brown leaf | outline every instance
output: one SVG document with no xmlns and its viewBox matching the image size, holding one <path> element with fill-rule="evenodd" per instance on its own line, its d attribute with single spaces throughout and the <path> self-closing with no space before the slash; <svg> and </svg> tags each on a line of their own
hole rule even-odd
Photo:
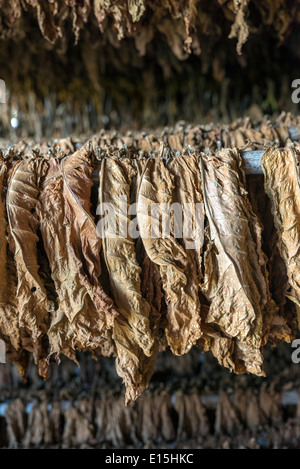
<svg viewBox="0 0 300 469">
<path fill-rule="evenodd" d="M 40 159 L 32 159 L 19 162 L 14 168 L 10 177 L 7 195 L 7 210 L 9 226 L 10 246 L 15 259 L 17 274 L 17 289 L 16 294 L 18 317 L 22 346 L 34 354 L 35 362 L 39 364 L 39 370 L 43 377 L 48 377 L 48 368 L 46 363 L 47 349 L 43 347 L 49 325 L 49 316 L 52 306 L 48 301 L 45 289 L 40 277 L 37 256 L 37 249 L 39 221 L 36 212 L 38 205 L 39 183 L 46 170 L 45 161 Z"/>
<path fill-rule="evenodd" d="M 100 206 L 105 210 L 104 204 L 109 204 L 113 212 L 109 214 L 111 221 L 116 220 L 116 225 L 103 223 L 103 249 L 113 295 L 120 314 L 115 322 L 113 330 L 113 339 L 115 343 L 117 352 L 116 369 L 125 382 L 126 388 L 126 403 L 138 396 L 147 386 L 152 372 L 157 351 L 153 351 L 154 339 L 150 327 L 149 317 L 151 309 L 149 304 L 141 293 L 141 269 L 137 261 L 134 241 L 129 231 L 130 216 L 128 212 L 130 201 L 130 186 L 135 173 L 128 159 L 123 158 L 111 157 L 102 160 L 101 171 L 101 179 L 99 193 Z"/>
<path fill-rule="evenodd" d="M 264 317 L 267 313 L 272 318 L 276 310 L 276 306 L 270 296 L 266 268 L 266 256 L 262 253 L 261 242 L 261 226 L 250 205 L 245 188 L 245 176 L 241 169 L 241 159 L 238 150 L 223 150 L 218 152 L 213 156 L 202 155 L 200 162 L 203 184 L 203 192 L 205 208 L 209 223 L 209 233 L 210 245 L 205 257 L 206 276 L 203 283 L 203 292 L 211 301 L 206 321 L 212 325 L 217 325 L 227 338 L 234 339 L 235 347 L 236 372 L 251 372 L 258 375 L 264 375 L 262 361 L 261 348 L 264 343 Z"/>
<path fill-rule="evenodd" d="M 201 335 L 200 326 L 200 305 L 194 278 L 190 278 L 190 257 L 174 236 L 174 219 L 171 220 L 171 229 L 170 236 L 164 237 L 159 213 L 151 213 L 151 205 L 156 203 L 160 213 L 170 208 L 173 201 L 174 185 L 172 177 L 161 159 L 151 159 L 148 163 L 141 180 L 138 196 L 138 206 L 137 211 L 138 223 L 143 243 L 148 256 L 159 267 L 168 310 L 167 314 L 168 324 L 166 330 L 167 339 L 173 353 L 177 355 L 181 355 L 189 351 Z"/>
<path fill-rule="evenodd" d="M 275 225 L 278 235 L 278 247 L 281 255 L 285 262 L 290 286 L 291 286 L 291 292 L 287 293 L 287 297 L 296 303 L 298 312 L 300 305 L 300 279 L 299 270 L 300 262 L 298 254 L 299 248 L 300 225 L 299 220 L 299 196 L 300 192 L 299 187 L 299 176 L 300 154 L 299 150 L 290 148 L 291 149 L 270 149 L 265 152 L 262 158 L 261 164 L 265 178 L 265 190 L 271 201 L 272 211 Z"/>
</svg>

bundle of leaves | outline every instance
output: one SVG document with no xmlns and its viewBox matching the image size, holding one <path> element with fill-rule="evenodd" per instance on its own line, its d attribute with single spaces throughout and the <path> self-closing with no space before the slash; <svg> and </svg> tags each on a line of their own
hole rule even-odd
<svg viewBox="0 0 300 469">
<path fill-rule="evenodd" d="M 164 145 L 159 149 L 117 148 L 112 146 L 95 148 L 90 144 L 77 150 L 72 150 L 72 141 L 63 141 L 70 149 L 67 157 L 61 148 L 42 157 L 36 150 L 20 159 L 17 148 L 9 150 L 1 159 L 0 249 L 1 267 L 0 336 L 7 344 L 8 358 L 17 365 L 25 378 L 31 353 L 42 377 L 48 378 L 50 362 L 59 362 L 61 354 L 75 361 L 78 351 L 91 351 L 95 359 L 100 355 L 116 357 L 116 369 L 126 385 L 126 403 L 136 399 L 149 384 L 158 352 L 169 347 L 176 357 L 188 353 L 193 346 L 201 347 L 204 352 L 210 350 L 220 364 L 239 374 L 248 372 L 260 376 L 265 376 L 262 351 L 267 342 L 291 341 L 297 331 L 297 313 L 299 305 L 298 254 L 299 150 L 296 145 L 280 149 L 278 143 L 265 152 L 262 161 L 267 197 L 263 190 L 263 179 L 246 179 L 242 164 L 242 150 L 236 147 L 204 152 L 186 147 L 176 152 Z M 164 235 L 162 220 L 166 207 L 175 203 L 190 206 L 189 224 L 203 233 L 190 247 L 190 235 L 184 231 L 178 238 L 174 213 L 170 212 L 169 237 Z M 112 233 L 110 224 L 101 224 L 101 210 L 106 204 L 112 206 L 117 230 Z M 136 238 L 129 227 L 135 214 L 140 236 Z M 152 212 L 153 203 L 160 209 L 157 215 Z M 288 132 L 274 132 L 283 138 Z M 154 237 L 149 231 L 154 225 L 156 230 Z M 195 208 L 200 205 L 205 208 L 199 213 Z M 125 206 L 119 204 L 120 198 L 126 201 Z M 133 202 L 137 213 L 131 212 Z M 229 142 L 236 142 L 236 138 L 230 137 Z"/>
<path fill-rule="evenodd" d="M 7 104 L 0 107 L 0 132 L 21 137 L 33 135 L 37 138 L 69 135 L 72 131 L 77 134 L 97 129 L 101 124 L 110 127 L 127 124 L 134 128 L 142 124 L 153 126 L 171 124 L 182 118 L 195 122 L 222 119 L 228 122 L 241 114 L 262 118 L 264 112 L 297 111 L 297 105 L 291 101 L 291 81 L 298 77 L 299 49 L 299 21 L 298 2 L 283 0 L 279 2 L 252 0 L 200 2 L 128 0 L 112 1 L 22 1 L 0 3 L 0 51 L 1 79 L 5 80 L 7 89 Z M 18 128 L 11 128 L 11 118 L 18 118 Z"/>
</svg>

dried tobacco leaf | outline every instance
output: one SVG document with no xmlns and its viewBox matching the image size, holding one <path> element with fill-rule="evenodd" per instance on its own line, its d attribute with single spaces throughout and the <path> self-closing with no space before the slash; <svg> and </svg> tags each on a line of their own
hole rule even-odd
<svg viewBox="0 0 300 469">
<path fill-rule="evenodd" d="M 300 200 L 299 171 L 300 159 L 300 152 L 297 148 L 281 149 L 275 149 L 273 148 L 266 151 L 263 155 L 261 163 L 265 179 L 265 190 L 271 201 L 271 207 L 275 225 L 278 235 L 278 247 L 281 255 L 285 262 L 290 286 L 290 291 L 286 291 L 286 296 L 296 304 L 298 313 L 298 325 L 299 323 L 300 291 L 300 280 L 299 271 L 300 263 L 298 254 L 299 248 L 300 222 L 299 223 Z"/>
<path fill-rule="evenodd" d="M 150 323 L 150 328 L 156 341 L 155 345 L 161 352 L 167 348 L 167 342 L 165 334 L 165 328 L 167 324 L 166 317 L 166 306 L 159 266 L 152 262 L 145 249 L 141 236 L 139 235 L 136 241 L 136 252 L 138 263 L 142 266 L 141 277 L 141 289 L 142 295 L 148 302 L 151 308 L 151 312 L 149 317 Z M 148 159 L 144 156 L 148 154 L 141 151 L 138 159 L 135 160 L 135 165 L 137 172 L 137 176 L 134 194 L 134 200 L 137 200 L 139 188 L 147 160 Z"/>
<path fill-rule="evenodd" d="M 172 158 L 168 165 L 168 169 L 174 177 L 174 199 L 182 208 L 182 238 L 181 242 L 186 251 L 189 266 L 188 283 L 190 291 L 190 296 L 194 298 L 198 306 L 197 316 L 200 321 L 206 317 L 206 307 L 203 302 L 199 288 L 199 284 L 203 279 L 202 255 L 204 239 L 204 207 L 202 189 L 202 182 L 199 167 L 199 155 L 188 151 L 182 154 Z M 204 341 L 208 338 L 203 337 L 203 332 L 206 336 L 206 326 L 201 324 L 201 332 L 197 340 Z"/>
<path fill-rule="evenodd" d="M 180 154 L 172 158 L 169 162 L 167 167 L 174 178 L 174 202 L 180 204 L 182 211 L 182 237 L 181 242 L 186 251 L 189 264 L 189 281 L 191 285 L 192 297 L 198 296 L 198 280 L 202 280 L 201 264 L 202 266 L 202 253 L 204 238 L 204 207 L 202 191 L 202 182 L 199 167 L 199 155 L 188 151 L 187 153 Z"/>
<path fill-rule="evenodd" d="M 10 342 L 15 349 L 18 350 L 20 343 L 20 335 L 17 312 L 17 307 L 15 299 L 15 282 L 11 271 L 8 270 L 7 261 L 7 222 L 5 212 L 5 203 L 3 199 L 4 187 L 4 179 L 7 175 L 10 164 L 7 160 L 5 161 L 1 161 L 0 172 L 0 190 L 1 194 L 0 201 L 0 269 L 0 306 L 1 310 L 0 317 L 0 334 L 1 338 L 7 338 L 6 342 Z"/>
<path fill-rule="evenodd" d="M 44 176 L 46 168 L 45 160 L 39 159 L 33 159 L 20 162 L 16 164 L 10 177 L 6 200 L 10 240 L 10 248 L 14 254 L 17 273 L 17 287 L 16 296 L 20 334 L 23 348 L 33 353 L 35 361 L 39 366 L 39 372 L 45 379 L 48 375 L 48 366 L 46 362 L 47 348 L 45 341 L 49 325 L 49 316 L 52 306 L 48 300 L 45 289 L 40 277 L 37 256 L 37 245 L 38 239 L 37 230 L 39 226 L 39 222 L 36 211 L 38 205 L 39 185 L 40 179 Z"/>
<path fill-rule="evenodd" d="M 248 14 L 248 9 L 250 0 L 233 0 L 234 9 L 236 14 L 235 20 L 232 26 L 231 31 L 229 35 L 229 39 L 234 38 L 238 38 L 237 49 L 238 54 L 242 54 L 242 47 L 246 42 L 248 38 L 249 34 L 249 26 L 246 19 Z"/>
<path fill-rule="evenodd" d="M 8 438 L 8 442 L 9 448 L 16 448 L 21 441 L 24 437 L 26 429 L 26 406 L 24 402 L 20 397 L 10 402 L 5 410 L 5 417 L 6 421 Z"/>
<path fill-rule="evenodd" d="M 81 444 L 87 444 L 92 441 L 93 435 L 93 425 L 91 421 L 91 411 L 92 401 L 85 399 L 81 399 L 73 406 L 68 407 L 64 412 L 64 416 L 65 422 L 64 431 L 62 436 L 63 444 L 63 448 L 73 448 Z"/>
<path fill-rule="evenodd" d="M 149 304 L 151 308 L 151 313 L 149 317 L 150 323 L 150 328 L 153 333 L 153 335 L 158 342 L 159 347 L 159 351 L 165 350 L 167 346 L 166 338 L 164 332 L 166 325 L 166 306 L 164 300 L 164 294 L 162 288 L 162 280 L 160 274 L 159 267 L 151 261 L 144 248 L 141 238 L 139 237 L 136 244 L 137 260 L 142 267 L 141 278 L 141 292 L 143 296 Z"/>
<path fill-rule="evenodd" d="M 149 304 L 141 293 L 141 269 L 137 261 L 134 241 L 129 230 L 130 216 L 129 212 L 131 183 L 136 173 L 128 158 L 111 157 L 102 160 L 101 169 L 101 179 L 99 191 L 100 206 L 103 211 L 107 209 L 112 210 L 110 222 L 115 221 L 115 225 L 109 222 L 105 223 L 101 219 L 102 225 L 103 249 L 113 295 L 120 314 L 115 321 L 113 329 L 113 339 L 117 350 L 116 368 L 118 373 L 124 380 L 126 387 L 126 404 L 138 397 L 148 385 L 153 369 L 157 351 L 153 349 L 154 339 L 150 327 L 149 317 L 151 309 Z"/>
<path fill-rule="evenodd" d="M 75 153 L 66 159 L 62 166 L 60 160 L 50 159 L 47 178 L 44 182 L 40 198 L 41 209 L 39 214 L 43 239 L 58 297 L 58 308 L 52 319 L 50 329 L 48 333 L 50 342 L 50 354 L 58 354 L 62 353 L 75 361 L 75 350 L 91 350 L 96 354 L 106 341 L 106 335 L 112 326 L 114 317 L 117 313 L 113 306 L 113 302 L 104 292 L 99 282 L 100 268 L 100 252 L 101 242 L 97 235 L 96 227 L 90 213 L 91 172 L 93 168 L 87 151 L 83 150 Z"/>
<path fill-rule="evenodd" d="M 55 13 L 57 13 L 58 6 L 58 2 L 54 0 L 49 5 L 49 2 L 43 1 L 32 0 L 28 0 L 27 3 L 31 6 L 36 9 L 36 15 L 40 29 L 44 37 L 49 41 L 53 43 L 56 41 L 59 35 L 59 28 L 55 24 Z"/>
<path fill-rule="evenodd" d="M 0 338 L 6 343 L 6 356 L 8 360 L 17 365 L 20 374 L 26 381 L 26 377 L 29 360 L 29 353 L 21 349 L 21 341 L 18 317 L 16 295 L 16 275 L 11 252 L 8 251 L 7 232 L 7 225 L 5 201 L 6 185 L 8 175 L 14 165 L 9 159 L 1 160 L 0 173 L 0 190 L 1 194 L 0 201 L 0 292 Z"/>
<path fill-rule="evenodd" d="M 49 262 L 52 278 L 55 284 L 56 292 L 58 296 L 58 308 L 53 315 L 51 319 L 51 324 L 48 333 L 50 345 L 50 355 L 54 354 L 58 356 L 62 353 L 71 359 L 75 360 L 75 352 L 73 348 L 72 339 L 73 334 L 70 328 L 67 312 L 70 308 L 75 308 L 76 302 L 76 295 L 74 295 L 75 299 L 75 306 L 72 302 L 72 296 L 69 292 L 70 284 L 76 291 L 76 279 L 72 281 L 68 259 L 68 252 L 66 242 L 66 231 L 68 227 L 64 219 L 64 211 L 63 180 L 61 170 L 61 164 L 60 160 L 52 158 L 48 164 L 48 171 L 45 179 L 42 184 L 39 199 L 39 205 L 38 214 L 40 222 L 40 230 L 42 237 L 46 254 Z"/>
<path fill-rule="evenodd" d="M 113 339 L 115 343 L 117 356 L 116 361 L 116 368 L 117 372 L 124 380 L 126 389 L 125 398 L 125 404 L 127 405 L 132 401 L 136 400 L 148 386 L 154 371 L 155 361 L 157 356 L 158 350 L 154 344 L 153 348 L 152 355 L 148 357 L 137 343 L 133 329 L 129 325 L 127 320 L 121 315 L 116 319 L 113 334 Z"/>
<path fill-rule="evenodd" d="M 237 410 L 234 405 L 230 400 L 229 397 L 224 390 L 220 390 L 219 396 L 219 400 L 217 405 L 215 425 L 215 433 L 218 434 L 226 433 L 231 434 L 237 430 L 241 425 Z"/>
<path fill-rule="evenodd" d="M 198 393 L 194 392 L 191 394 L 184 394 L 180 391 L 175 394 L 174 408 L 178 415 L 177 441 L 184 441 L 188 438 L 196 438 L 200 436 L 206 436 L 209 432 L 209 425 L 206 410 L 201 401 L 201 397 Z"/>
<path fill-rule="evenodd" d="M 118 314 L 113 305 L 113 302 L 104 291 L 99 281 L 99 277 L 101 272 L 100 259 L 101 240 L 99 237 L 96 226 L 91 214 L 91 200 L 92 178 L 93 166 L 91 162 L 91 155 L 89 151 L 85 150 L 79 150 L 62 162 L 64 181 L 65 212 L 70 224 L 69 239 L 69 248 L 77 261 L 79 277 L 79 283 L 85 287 L 96 308 L 97 312 L 95 320 L 97 323 L 96 329 L 104 332 L 112 328 L 114 317 Z M 83 317 L 81 321 L 83 324 Z"/>
<path fill-rule="evenodd" d="M 189 351 L 201 335 L 200 324 L 200 306 L 195 284 L 195 279 L 190 280 L 190 258 L 184 248 L 179 244 L 174 235 L 174 215 L 172 211 L 170 219 L 170 236 L 164 236 L 160 214 L 168 215 L 169 209 L 174 201 L 174 183 L 172 177 L 161 159 L 149 159 L 140 183 L 138 194 L 137 211 L 138 224 L 145 249 L 151 261 L 159 266 L 168 310 L 167 315 L 168 324 L 166 330 L 167 339 L 173 353 L 177 355 L 181 355 Z M 151 210 L 155 203 L 158 210 Z"/>
<path fill-rule="evenodd" d="M 233 370 L 238 373 L 247 371 L 260 376 L 264 374 L 261 348 L 264 344 L 269 333 L 270 323 L 276 312 L 276 305 L 270 297 L 266 267 L 266 257 L 262 251 L 261 244 L 261 226 L 250 205 L 245 188 L 245 177 L 241 168 L 241 158 L 238 150 L 221 150 L 213 156 L 202 155 L 200 162 L 203 184 L 203 194 L 206 213 L 209 223 L 208 237 L 210 241 L 205 256 L 205 275 L 202 290 L 211 302 L 206 321 L 221 330 L 225 337 L 234 340 L 234 351 L 229 361 L 234 360 Z"/>
<path fill-rule="evenodd" d="M 150 306 L 146 300 L 142 297 L 141 292 L 140 279 L 141 269 L 136 259 L 135 245 L 130 233 L 128 232 L 129 228 L 130 217 L 127 213 L 130 203 L 130 187 L 131 181 L 136 173 L 128 160 L 110 158 L 103 161 L 101 171 L 103 171 L 102 202 L 105 204 L 110 204 L 118 218 L 117 219 L 116 229 L 118 230 L 116 234 L 110 231 L 111 226 L 104 230 L 105 236 L 103 240 L 105 247 L 105 256 L 110 278 L 111 285 L 118 308 L 126 318 L 130 326 L 135 330 L 136 340 L 147 356 L 150 356 L 153 342 L 149 325 Z M 125 228 L 124 235 L 120 231 Z"/>
<path fill-rule="evenodd" d="M 269 285 L 272 296 L 278 307 L 278 314 L 273 317 L 270 326 L 270 334 L 269 339 L 272 343 L 277 344 L 281 341 L 291 342 L 295 328 L 296 312 L 295 313 L 296 305 L 286 296 L 288 288 L 288 279 L 286 266 L 284 260 L 281 256 L 278 247 L 278 235 L 274 223 L 274 219 L 271 210 L 271 202 L 264 190 L 264 186 L 263 175 L 250 175 L 247 179 L 247 188 L 251 204 L 255 213 L 259 218 L 263 226 L 263 249 L 268 257 Z"/>
</svg>

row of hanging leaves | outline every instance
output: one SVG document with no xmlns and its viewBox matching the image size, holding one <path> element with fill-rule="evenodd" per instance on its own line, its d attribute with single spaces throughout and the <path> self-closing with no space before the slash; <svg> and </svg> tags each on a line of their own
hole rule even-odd
<svg viewBox="0 0 300 469">
<path fill-rule="evenodd" d="M 299 23 L 299 15 L 297 11 L 297 2 L 291 5 L 288 1 L 282 0 L 275 6 L 271 0 L 265 1 L 263 6 L 258 0 L 220 0 L 204 6 L 199 0 L 191 0 L 186 3 L 179 0 L 164 0 L 164 2 L 156 2 L 152 0 L 120 0 L 114 1 L 86 0 L 85 2 L 73 0 L 53 0 L 49 2 L 33 0 L 14 0 L 8 3 L 0 0 L 0 38 L 23 37 L 27 21 L 32 28 L 35 21 L 43 36 L 50 44 L 54 44 L 65 37 L 67 33 L 71 30 L 74 35 L 74 42 L 78 43 L 80 35 L 91 30 L 91 25 L 96 25 L 98 30 L 99 38 L 104 37 L 117 48 L 124 38 L 134 38 L 139 53 L 143 55 L 148 44 L 158 35 L 162 36 L 177 57 L 183 60 L 192 52 L 198 55 L 201 53 L 201 40 L 208 36 L 213 39 L 221 36 L 221 28 L 217 21 L 222 24 L 227 23 L 228 38 L 237 40 L 237 53 L 241 54 L 243 45 L 247 42 L 249 34 L 258 34 L 270 27 L 281 43 L 288 37 L 292 25 Z"/>
<path fill-rule="evenodd" d="M 51 361 L 59 363 L 60 356 L 64 355 L 75 361 L 77 351 L 90 351 L 95 359 L 100 355 L 116 357 L 116 369 L 126 385 L 126 403 L 136 399 L 148 385 L 153 372 L 157 354 L 169 346 L 174 355 L 184 355 L 194 346 L 211 351 L 220 364 L 237 373 L 249 372 L 264 377 L 262 349 L 267 342 L 291 341 L 297 327 L 297 310 L 300 304 L 298 256 L 300 230 L 299 219 L 299 175 L 300 153 L 295 147 L 266 150 L 262 160 L 266 191 L 269 197 L 272 223 L 269 236 L 262 241 L 262 209 L 256 202 L 257 180 L 247 182 L 242 167 L 241 151 L 235 148 L 218 150 L 211 154 L 198 152 L 188 149 L 175 153 L 168 149 L 160 153 L 111 148 L 95 152 L 91 146 L 86 146 L 65 157 L 60 154 L 19 159 L 12 150 L 1 160 L 0 241 L 1 268 L 0 283 L 0 337 L 7 343 L 7 358 L 18 365 L 21 374 L 25 377 L 31 353 L 43 379 L 48 378 Z M 171 214 L 170 237 L 149 238 L 149 227 L 153 221 L 150 214 L 151 203 L 170 204 L 174 202 L 205 205 L 200 218 L 192 208 L 191 224 L 203 227 L 204 239 L 198 239 L 191 250 L 188 237 L 176 238 L 174 218 Z M 118 226 L 121 222 L 128 227 L 132 217 L 120 211 L 117 203 L 121 194 L 130 203 L 135 202 L 140 237 L 134 240 L 130 234 L 113 236 L 106 227 L 100 239 L 97 228 L 98 216 L 95 209 L 99 204 L 108 203 L 114 205 Z"/>
</svg>

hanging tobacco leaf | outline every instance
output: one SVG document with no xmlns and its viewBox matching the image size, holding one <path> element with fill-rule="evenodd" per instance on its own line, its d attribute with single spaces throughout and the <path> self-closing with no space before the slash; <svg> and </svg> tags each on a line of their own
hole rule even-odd
<svg viewBox="0 0 300 469">
<path fill-rule="evenodd" d="M 6 202 L 5 198 L 7 187 L 6 185 L 9 172 L 17 162 L 13 162 L 9 159 L 2 159 L 0 169 L 0 190 L 1 194 L 0 201 L 0 264 L 1 268 L 0 277 L 0 337 L 5 343 L 5 351 L 7 360 L 17 365 L 20 375 L 26 380 L 27 371 L 29 362 L 30 354 L 26 351 L 22 349 L 17 309 L 16 292 L 16 274 L 13 262 L 12 253 L 8 250 L 7 233 Z"/>
<path fill-rule="evenodd" d="M 272 318 L 276 311 L 276 306 L 270 297 L 266 269 L 266 258 L 261 249 L 261 226 L 250 205 L 245 188 L 245 177 L 241 167 L 241 158 L 238 150 L 222 150 L 211 156 L 203 154 L 200 160 L 200 165 L 203 183 L 203 194 L 206 214 L 209 222 L 209 244 L 205 257 L 205 267 L 206 271 L 202 289 L 211 302 L 207 317 L 207 322 L 218 327 L 227 338 L 234 339 L 234 352 L 232 356 L 234 360 L 234 371 L 238 373 L 247 371 L 259 375 L 264 375 L 261 347 L 265 342 L 268 331 L 270 320 L 264 317 Z"/>
<path fill-rule="evenodd" d="M 7 337 L 6 342 L 9 342 L 18 351 L 20 344 L 20 335 L 17 312 L 15 280 L 12 274 L 12 269 L 8 270 L 7 241 L 7 222 L 5 210 L 5 200 L 3 200 L 4 188 L 4 180 L 12 163 L 7 160 L 2 160 L 0 168 L 0 189 L 1 193 L 0 202 L 0 269 L 0 306 L 1 310 L 0 317 L 0 334 L 2 338 Z"/>
<path fill-rule="evenodd" d="M 39 366 L 39 372 L 45 379 L 48 375 L 48 366 L 46 361 L 47 351 L 45 344 L 46 335 L 49 325 L 49 316 L 52 306 L 48 301 L 45 289 L 39 274 L 39 267 L 37 259 L 37 244 L 38 240 L 37 231 L 39 222 L 36 211 L 38 205 L 39 185 L 41 179 L 44 175 L 46 170 L 45 160 L 39 159 L 29 159 L 15 164 L 9 180 L 6 203 L 9 226 L 10 248 L 14 255 L 17 273 L 17 286 L 16 295 L 18 318 L 22 347 L 26 350 L 33 353 L 35 361 Z"/>
<path fill-rule="evenodd" d="M 51 271 L 51 275 L 55 285 L 58 305 L 57 310 L 53 313 L 48 334 L 50 345 L 50 355 L 53 355 L 57 360 L 61 353 L 73 360 L 76 360 L 75 353 L 72 341 L 73 337 L 67 312 L 72 308 L 76 309 L 76 295 L 74 295 L 74 305 L 72 302 L 73 297 L 72 287 L 76 292 L 76 279 L 72 278 L 72 273 L 70 270 L 66 240 L 66 233 L 69 226 L 65 223 L 64 216 L 63 180 L 61 169 L 61 160 L 52 158 L 48 164 L 48 171 L 41 187 L 41 192 L 39 198 L 40 203 L 38 213 L 40 224 L 40 230 Z"/>
<path fill-rule="evenodd" d="M 113 339 L 115 343 L 117 356 L 116 367 L 118 374 L 123 378 L 126 388 L 126 404 L 133 400 L 147 387 L 152 374 L 157 351 L 153 350 L 154 339 L 150 327 L 149 317 L 151 309 L 149 304 L 141 293 L 141 269 L 137 261 L 134 241 L 129 230 L 130 216 L 128 212 L 130 203 L 130 187 L 136 173 L 128 158 L 120 158 L 113 156 L 102 160 L 101 169 L 99 195 L 100 207 L 105 210 L 105 205 L 112 210 L 110 221 L 117 224 L 103 223 L 103 249 L 113 295 L 120 314 L 115 321 L 113 329 Z"/>
<path fill-rule="evenodd" d="M 278 247 L 278 235 L 274 223 L 274 219 L 271 210 L 271 202 L 264 190 L 264 179 L 263 175 L 250 175 L 247 179 L 247 188 L 249 195 L 249 199 L 255 213 L 259 218 L 263 226 L 263 249 L 268 257 L 269 285 L 272 296 L 278 307 L 278 314 L 273 317 L 270 324 L 270 332 L 269 339 L 272 343 L 277 344 L 281 341 L 291 342 L 296 328 L 296 305 L 286 296 L 288 287 L 288 279 L 286 266 L 284 260 L 281 256 Z"/>
<path fill-rule="evenodd" d="M 75 350 L 90 350 L 97 354 L 97 349 L 102 348 L 106 338 L 106 334 L 112 326 L 114 317 L 117 313 L 113 306 L 113 302 L 104 292 L 98 280 L 100 273 L 100 252 L 101 242 L 97 235 L 96 227 L 90 213 L 91 174 L 93 169 L 88 152 L 83 150 L 75 153 L 62 164 L 57 158 L 49 161 L 48 173 L 40 196 L 41 210 L 39 215 L 41 222 L 41 231 L 58 297 L 58 308 L 53 316 L 50 329 L 48 333 L 50 342 L 50 354 L 57 355 L 62 353 L 75 361 Z"/>
<path fill-rule="evenodd" d="M 177 355 L 181 355 L 189 351 L 201 335 L 200 324 L 200 306 L 195 283 L 195 278 L 190 280 L 190 258 L 185 249 L 179 244 L 174 235 L 174 213 L 170 217 L 170 231 L 165 238 L 160 215 L 168 215 L 169 209 L 174 201 L 174 183 L 173 178 L 165 166 L 161 158 L 149 160 L 140 183 L 138 194 L 137 216 L 139 228 L 145 249 L 151 261 L 159 266 L 167 307 L 167 316 L 168 324 L 166 330 L 167 341 L 173 353 Z M 156 204 L 157 210 L 151 211 L 152 204 Z"/>
<path fill-rule="evenodd" d="M 141 291 L 143 296 L 147 301 L 151 307 L 151 313 L 149 317 L 150 323 L 150 328 L 153 333 L 153 335 L 158 342 L 160 351 L 164 350 L 167 346 L 164 330 L 166 326 L 166 306 L 164 300 L 164 295 L 162 287 L 162 280 L 158 266 L 151 261 L 146 252 L 140 237 L 139 237 L 136 244 L 137 256 L 139 263 L 142 267 L 141 278 Z"/>
<path fill-rule="evenodd" d="M 141 277 L 141 291 L 143 296 L 147 301 L 152 309 L 149 317 L 151 330 L 153 334 L 155 341 L 153 349 L 160 351 L 165 351 L 168 345 L 165 333 L 165 329 L 167 325 L 167 317 L 166 319 L 167 309 L 159 267 L 149 257 L 146 251 L 139 231 L 138 230 L 139 235 L 136 241 L 136 253 L 139 264 L 142 266 Z M 141 181 L 147 161 L 148 153 L 141 150 L 138 159 L 135 160 L 135 164 L 137 171 L 137 176 L 136 183 L 134 187 L 134 200 L 137 201 Z M 138 224 L 137 229 L 139 230 Z"/>
<path fill-rule="evenodd" d="M 274 221 L 278 236 L 278 247 L 280 254 L 285 261 L 290 288 L 285 295 L 296 304 L 298 313 L 298 325 L 299 323 L 300 291 L 300 281 L 299 270 L 300 262 L 298 254 L 299 246 L 300 225 L 299 220 L 299 212 L 300 208 L 299 199 L 300 190 L 299 181 L 300 151 L 295 148 L 281 149 L 272 149 L 266 151 L 263 155 L 261 163 L 265 179 L 265 190 L 271 201 L 271 205 Z"/>
<path fill-rule="evenodd" d="M 78 271 L 78 282 L 85 288 L 97 311 L 95 315 L 91 312 L 87 313 L 86 325 L 83 317 L 81 317 L 76 326 L 79 330 L 82 328 L 82 334 L 85 335 L 84 329 L 91 327 L 96 337 L 99 333 L 103 334 L 112 328 L 115 317 L 118 313 L 114 307 L 113 302 L 104 291 L 99 281 L 99 277 L 101 272 L 100 259 L 101 240 L 90 211 L 91 203 L 92 176 L 93 168 L 91 160 L 91 153 L 87 150 L 79 150 L 62 162 L 64 182 L 65 215 L 70 225 L 67 241 L 68 247 L 76 262 Z M 71 321 L 73 323 L 74 312 Z"/>
</svg>

